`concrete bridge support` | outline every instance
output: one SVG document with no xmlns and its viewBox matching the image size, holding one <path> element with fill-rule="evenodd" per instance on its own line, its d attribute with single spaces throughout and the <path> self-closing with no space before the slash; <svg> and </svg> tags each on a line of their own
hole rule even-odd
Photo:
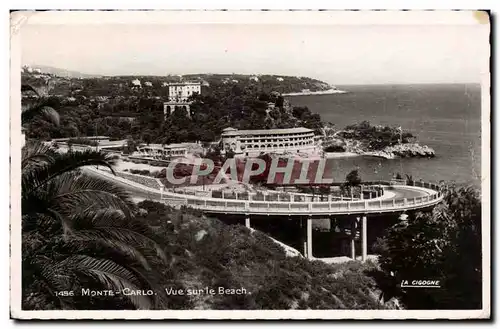
<svg viewBox="0 0 500 329">
<path fill-rule="evenodd" d="M 300 219 L 301 234 L 302 238 L 303 252 L 303 256 L 307 258 L 307 259 L 311 259 L 313 258 L 312 245 L 313 241 L 312 236 L 312 218 L 310 215 L 309 217 L 304 219 Z"/>
<path fill-rule="evenodd" d="M 354 261 L 356 258 L 356 254 L 355 241 L 357 225 L 357 219 L 359 218 L 353 217 L 351 221 L 350 238 L 350 247 L 351 257 Z"/>
<path fill-rule="evenodd" d="M 356 249 L 355 244 L 356 246 L 355 240 L 357 231 L 358 223 L 360 223 L 360 228 L 361 256 L 362 261 L 366 261 L 367 257 L 367 216 L 365 215 L 360 218 L 360 217 L 353 218 L 351 221 L 350 247 L 351 257 L 354 261 L 356 258 Z"/>
<path fill-rule="evenodd" d="M 366 261 L 367 257 L 367 216 L 365 215 L 360 218 L 360 217 L 353 218 L 351 222 L 351 237 L 350 235 L 351 243 L 351 257 L 354 261 L 356 258 L 356 252 L 355 241 L 357 230 L 358 223 L 362 224 L 361 225 L 360 233 L 361 247 L 361 255 L 362 261 Z"/>
<path fill-rule="evenodd" d="M 367 217 L 365 214 L 363 217 L 362 215 L 362 220 L 361 227 L 362 225 L 361 232 L 361 236 L 362 254 L 362 261 L 366 261 L 367 257 Z"/>
<path fill-rule="evenodd" d="M 312 237 L 312 219 L 313 218 L 309 217 L 307 219 L 307 256 L 305 256 L 309 259 L 311 259 L 313 258 Z"/>
<path fill-rule="evenodd" d="M 250 217 L 248 214 L 245 218 L 245 226 L 250 229 L 251 228 L 250 221 Z"/>
</svg>

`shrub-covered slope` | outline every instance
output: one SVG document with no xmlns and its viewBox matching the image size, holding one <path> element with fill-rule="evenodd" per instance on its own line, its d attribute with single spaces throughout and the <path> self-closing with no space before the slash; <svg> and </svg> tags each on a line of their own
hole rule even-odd
<svg viewBox="0 0 500 329">
<path fill-rule="evenodd" d="M 263 233 L 256 231 L 252 232 L 242 225 L 227 225 L 216 219 L 207 218 L 191 212 L 181 212 L 153 202 L 146 201 L 139 204 L 143 218 L 156 228 L 158 234 L 164 235 L 169 245 L 167 252 L 171 258 L 170 267 L 164 272 L 169 281 L 165 288 L 171 292 L 169 305 L 170 309 L 375 309 L 391 307 L 379 303 L 377 291 L 373 280 L 364 272 L 373 269 L 375 265 L 369 262 L 364 264 L 353 262 L 331 265 L 318 261 L 310 261 L 300 257 L 287 257 L 284 250 Z M 240 289 L 246 293 L 238 294 L 234 291 L 221 294 L 219 289 Z M 172 292 L 184 290 L 185 296 L 174 296 Z M 201 293 L 187 295 L 200 289 Z M 214 289 L 213 294 L 205 289 Z"/>
</svg>

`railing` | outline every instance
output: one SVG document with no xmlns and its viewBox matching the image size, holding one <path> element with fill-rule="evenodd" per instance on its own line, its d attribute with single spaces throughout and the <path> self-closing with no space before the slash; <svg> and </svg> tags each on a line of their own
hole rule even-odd
<svg viewBox="0 0 500 329">
<path fill-rule="evenodd" d="M 230 192 L 212 191 L 204 194 L 210 196 L 211 198 L 229 200 L 265 201 L 290 202 L 311 202 L 334 201 L 342 201 L 346 200 L 350 201 L 361 200 L 358 198 L 354 198 L 341 196 L 325 195 L 298 193 L 273 192 L 267 191 L 266 193 Z M 180 193 L 188 195 L 202 195 L 197 191 L 186 191 Z"/>
<path fill-rule="evenodd" d="M 282 213 L 286 214 L 301 213 L 352 213 L 375 212 L 385 212 L 414 209 L 434 205 L 441 201 L 443 197 L 438 185 L 419 181 L 413 181 L 406 185 L 427 189 L 424 192 L 434 191 L 432 193 L 412 198 L 386 199 L 371 200 L 373 199 L 350 201 L 332 201 L 306 202 L 287 199 L 281 200 L 258 200 L 254 198 L 241 200 L 237 199 L 205 198 L 191 198 L 187 196 L 179 203 L 188 206 L 208 211 L 233 213 L 231 212 L 250 213 Z"/>
<path fill-rule="evenodd" d="M 335 201 L 331 200 L 324 202 L 281 201 L 221 199 L 192 195 L 186 195 L 158 190 L 145 187 L 140 187 L 159 194 L 162 200 L 172 205 L 185 205 L 207 211 L 221 212 L 258 213 L 281 213 L 286 214 L 321 213 L 348 213 L 385 212 L 407 210 L 426 207 L 436 204 L 442 200 L 443 196 L 438 185 L 419 181 L 412 181 L 406 185 L 425 189 L 421 191 L 427 194 L 412 198 L 388 199 L 372 199 L 352 201 Z M 109 173 L 98 170 L 88 166 L 88 169 L 102 174 L 108 176 L 113 179 L 122 180 L 126 182 L 129 180 L 114 176 Z M 130 181 L 129 184 L 139 185 Z"/>
</svg>

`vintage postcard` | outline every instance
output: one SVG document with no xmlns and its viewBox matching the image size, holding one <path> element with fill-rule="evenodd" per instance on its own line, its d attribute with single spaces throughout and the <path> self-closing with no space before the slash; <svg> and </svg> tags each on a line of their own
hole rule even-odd
<svg viewBox="0 0 500 329">
<path fill-rule="evenodd" d="M 490 217 L 490 16 L 486 11 L 12 11 L 11 20 L 11 318 L 26 319 L 489 319 L 491 310 Z"/>
</svg>

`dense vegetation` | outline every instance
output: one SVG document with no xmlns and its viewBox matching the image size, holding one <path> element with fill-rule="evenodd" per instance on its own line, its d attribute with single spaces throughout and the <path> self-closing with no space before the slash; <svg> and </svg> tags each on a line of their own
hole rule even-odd
<svg viewBox="0 0 500 329">
<path fill-rule="evenodd" d="M 30 309 L 145 309 L 166 307 L 165 299 L 159 285 L 162 281 L 160 274 L 150 269 L 167 267 L 167 260 L 162 245 L 164 244 L 149 226 L 134 218 L 135 206 L 127 192 L 111 183 L 82 172 L 79 168 L 88 165 L 112 166 L 114 160 L 96 151 L 58 153 L 46 145 L 28 143 L 22 150 L 22 261 L 23 309 Z M 118 291 L 124 289 L 153 289 L 159 292 L 153 296 L 116 296 L 114 304 L 109 304 L 104 296 L 84 296 L 82 289 Z"/>
<path fill-rule="evenodd" d="M 481 203 L 479 193 L 471 188 L 452 188 L 446 191 L 444 202 L 435 207 L 432 212 L 421 212 L 394 226 L 387 232 L 386 236 L 378 241 L 377 251 L 380 255 L 379 260 L 381 271 L 373 274 L 387 298 L 397 297 L 407 309 L 480 309 L 482 305 L 482 262 L 483 258 L 481 245 Z M 432 289 L 400 288 L 402 280 L 425 280 L 439 280 L 441 289 Z"/>
<path fill-rule="evenodd" d="M 43 139 L 99 135 L 109 136 L 116 139 L 131 139 L 147 143 L 168 143 L 192 141 L 216 141 L 222 129 L 231 126 L 237 128 L 285 128 L 301 126 L 317 129 L 321 127 L 320 117 L 310 112 L 307 108 L 293 107 L 284 100 L 278 93 L 289 91 L 299 91 L 303 88 L 318 89 L 325 89 L 327 85 L 319 81 L 307 78 L 283 77 L 284 81 L 278 81 L 272 76 L 261 76 L 258 81 L 250 80 L 248 76 L 235 76 L 231 79 L 223 75 L 200 75 L 199 79 L 206 81 L 210 84 L 202 88 L 202 95 L 193 96 L 192 115 L 190 119 L 185 111 L 175 111 L 168 119 L 164 120 L 163 103 L 168 97 L 168 88 L 161 86 L 165 82 L 178 81 L 179 77 L 120 77 L 77 79 L 50 78 L 50 97 L 48 101 L 51 107 L 57 109 L 61 117 L 61 124 L 58 126 L 45 122 L 42 117 L 30 123 L 28 137 Z M 23 74 L 23 81 L 37 86 L 44 85 L 45 81 L 35 78 L 31 75 Z M 130 82 L 137 78 L 151 82 L 152 86 L 134 87 Z M 184 76 L 185 81 L 196 77 Z"/>
<path fill-rule="evenodd" d="M 142 209 L 140 218 L 153 227 L 170 244 L 166 252 L 172 261 L 170 269 L 164 274 L 172 280 L 168 287 L 176 289 L 196 289 L 225 287 L 230 289 L 243 288 L 248 292 L 242 295 L 210 295 L 178 296 L 175 302 L 168 303 L 171 308 L 208 309 L 375 309 L 391 307 L 391 304 L 382 305 L 377 298 L 379 294 L 373 280 L 363 273 L 372 270 L 376 267 L 371 263 L 362 264 L 354 262 L 338 265 L 329 265 L 319 261 L 310 261 L 300 257 L 287 257 L 284 250 L 265 235 L 257 231 L 252 231 L 241 225 L 226 225 L 218 220 L 201 216 L 195 212 L 174 210 L 162 204 L 149 201 L 145 201 L 137 205 Z"/>
</svg>

